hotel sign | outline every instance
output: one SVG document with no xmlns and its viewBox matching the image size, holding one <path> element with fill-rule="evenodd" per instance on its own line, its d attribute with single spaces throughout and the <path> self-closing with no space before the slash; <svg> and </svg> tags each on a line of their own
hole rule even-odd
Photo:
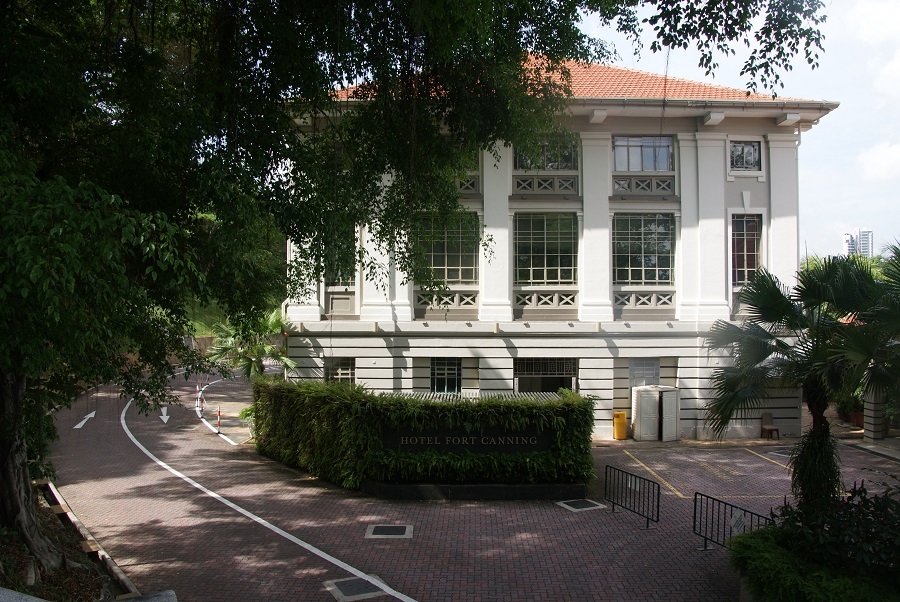
<svg viewBox="0 0 900 602">
<path fill-rule="evenodd" d="M 476 453 L 495 452 L 506 453 L 546 451 L 551 448 L 552 432 L 520 431 L 504 431 L 497 429 L 470 432 L 464 429 L 406 430 L 384 430 L 382 439 L 384 448 L 404 452 L 422 452 L 426 451 L 457 452 L 467 451 Z"/>
</svg>

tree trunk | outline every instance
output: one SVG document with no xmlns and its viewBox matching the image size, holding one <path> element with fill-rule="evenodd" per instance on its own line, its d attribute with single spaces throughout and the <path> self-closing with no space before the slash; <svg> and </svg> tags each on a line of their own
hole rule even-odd
<svg viewBox="0 0 900 602">
<path fill-rule="evenodd" d="M 64 556 L 42 531 L 36 518 L 35 509 L 36 501 L 28 469 L 24 414 L 25 406 L 26 380 L 23 374 L 8 373 L 0 368 L 0 455 L 0 523 L 4 528 L 16 530 L 45 572 L 62 568 L 65 564 Z"/>
<path fill-rule="evenodd" d="M 841 477 L 837 445 L 830 431 L 830 425 L 824 414 L 829 404 L 825 389 L 816 383 L 803 385 L 803 396 L 812 418 L 811 430 L 803 434 L 792 452 L 790 463 L 792 470 L 792 490 L 799 510 L 811 519 L 816 520 L 827 512 L 839 495 L 841 486 Z"/>
</svg>

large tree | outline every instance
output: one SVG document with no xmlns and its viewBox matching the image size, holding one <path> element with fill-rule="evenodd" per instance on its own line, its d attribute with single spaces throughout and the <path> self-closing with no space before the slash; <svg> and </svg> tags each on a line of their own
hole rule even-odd
<svg viewBox="0 0 900 602">
<path fill-rule="evenodd" d="M 295 0 L 0 0 L 0 419 L 0 526 L 18 529 L 46 569 L 59 567 L 63 558 L 43 539 L 33 520 L 28 463 L 48 409 L 68 402 L 80 387 L 115 381 L 148 405 L 163 400 L 173 357 L 192 371 L 206 368 L 180 341 L 187 328 L 184 308 L 195 300 L 220 302 L 237 328 L 250 327 L 278 278 L 262 235 L 274 226 L 297 243 L 294 283 L 304 283 L 330 269 L 341 273 L 362 260 L 350 234 L 365 223 L 368 239 L 392 254 L 395 264 L 413 277 L 427 278 L 416 236 L 419 216 L 426 212 L 449 222 L 457 209 L 456 179 L 470 164 L 472 155 L 501 141 L 528 148 L 559 128 L 557 116 L 566 106 L 568 61 L 604 60 L 613 50 L 577 28 L 584 12 L 598 12 L 605 23 L 634 34 L 641 25 L 640 8 L 663 45 L 700 47 L 706 66 L 738 44 L 754 45 L 745 69 L 749 79 L 772 87 L 797 54 L 813 64 L 817 59 L 821 2 L 817 0 L 725 0 L 703 3 L 674 0 L 352 0 L 328 2 Z"/>
<path fill-rule="evenodd" d="M 775 387 L 799 388 L 802 400 L 813 419 L 809 430 L 803 433 L 791 456 L 792 488 L 800 511 L 813 517 L 828 511 L 840 492 L 841 479 L 836 446 L 825 413 L 829 405 L 860 387 L 869 395 L 896 395 L 900 387 L 900 250 L 894 247 L 879 276 L 872 270 L 872 263 L 859 256 L 840 256 L 808 261 L 798 275 L 796 288 L 788 289 L 766 270 L 760 270 L 741 292 L 741 301 L 748 315 L 741 325 L 720 320 L 712 326 L 709 342 L 712 348 L 727 351 L 732 364 L 715 371 L 711 380 L 716 393 L 706 410 L 711 430 L 722 437 L 732 420 L 760 410 Z"/>
</svg>

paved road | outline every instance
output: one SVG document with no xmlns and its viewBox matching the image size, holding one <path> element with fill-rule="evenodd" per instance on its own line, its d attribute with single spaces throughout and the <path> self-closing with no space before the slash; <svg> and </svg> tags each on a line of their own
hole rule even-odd
<svg viewBox="0 0 900 602">
<path fill-rule="evenodd" d="M 599 510 L 571 512 L 550 501 L 518 502 L 400 502 L 380 500 L 336 488 L 257 456 L 250 445 L 232 445 L 200 423 L 194 409 L 195 382 L 174 384 L 187 404 L 167 408 L 165 422 L 160 412 L 142 417 L 110 388 L 86 396 L 56 418 L 61 437 L 53 453 L 60 489 L 75 512 L 143 593 L 174 588 L 180 601 L 335 600 L 326 582 L 371 575 L 386 583 L 382 599 L 459 600 L 737 600 L 739 586 L 722 549 L 700 552 L 702 541 L 692 533 L 693 492 L 697 490 L 763 513 L 789 493 L 785 444 L 712 446 L 685 443 L 662 445 L 618 442 L 593 449 L 599 474 L 608 463 L 662 482 L 661 521 L 654 529 L 642 530 L 645 521 L 628 513 Z M 846 446 L 842 448 L 846 481 L 872 477 L 863 467 L 900 471 L 899 463 Z M 411 539 L 366 539 L 367 528 L 376 525 L 413 525 Z M 247 394 L 246 383 L 228 381 L 212 384 L 207 392 L 221 401 Z M 240 440 L 243 427 L 232 419 L 227 428 Z M 97 413 L 80 428 L 74 428 L 92 410 Z"/>
</svg>

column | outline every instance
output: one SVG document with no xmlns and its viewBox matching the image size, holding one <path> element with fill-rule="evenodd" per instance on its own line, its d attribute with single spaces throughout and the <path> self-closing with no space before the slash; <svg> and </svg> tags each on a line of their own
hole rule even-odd
<svg viewBox="0 0 900 602">
<path fill-rule="evenodd" d="M 677 142 L 679 150 L 679 169 L 678 176 L 680 192 L 681 216 L 681 226 L 677 240 L 676 255 L 676 320 L 697 321 L 699 314 L 700 288 L 701 273 L 700 269 L 701 251 L 699 247 L 698 184 L 698 162 L 697 141 L 694 133 L 677 134 Z"/>
<path fill-rule="evenodd" d="M 321 321 L 323 311 L 319 294 L 321 287 L 319 282 L 308 284 L 304 290 L 299 293 L 297 297 L 289 299 L 284 303 L 283 310 L 285 318 L 288 322 L 306 322 Z M 287 240 L 287 260 L 289 265 L 295 260 L 294 246 L 293 241 Z"/>
<path fill-rule="evenodd" d="M 582 235 L 579 250 L 579 321 L 613 321 L 611 286 L 611 230 L 609 200 L 611 193 L 611 134 L 586 132 L 581 134 L 582 144 L 582 176 L 583 210 Z"/>
<path fill-rule="evenodd" d="M 699 261 L 696 267 L 699 279 L 699 298 L 697 308 L 697 321 L 711 321 L 730 318 L 730 297 L 728 289 L 728 273 L 730 262 L 727 237 L 728 233 L 725 204 L 725 187 L 726 135 L 717 133 L 697 133 L 698 191 L 697 215 L 698 219 L 697 234 Z"/>
<path fill-rule="evenodd" d="M 796 274 L 799 267 L 799 193 L 798 154 L 799 136 L 795 134 L 768 134 L 766 138 L 769 152 L 770 190 L 770 221 L 768 239 L 768 262 L 767 269 L 787 286 L 794 286 L 796 282 Z"/>
<path fill-rule="evenodd" d="M 511 251 L 512 245 L 509 208 L 509 200 L 512 184 L 512 169 L 513 149 L 508 146 L 500 146 L 497 159 L 491 152 L 482 151 L 484 214 L 484 232 L 491 242 L 489 250 L 482 248 L 479 267 L 480 281 L 480 290 L 479 321 L 511 321 L 513 317 L 511 299 L 512 282 L 511 259 Z"/>
<path fill-rule="evenodd" d="M 406 274 L 396 269 L 392 262 L 391 266 L 392 288 L 392 295 L 391 299 L 393 318 L 396 321 L 411 321 L 414 319 L 413 306 L 413 291 L 414 283 L 406 279 Z"/>
<path fill-rule="evenodd" d="M 374 278 L 370 278 L 367 272 L 358 284 L 358 289 L 361 289 L 362 299 L 360 310 L 360 321 L 393 321 L 392 293 L 393 283 L 391 263 L 387 253 L 368 240 L 367 228 L 363 226 L 361 234 L 362 242 L 370 258 L 377 263 L 379 274 Z"/>
<path fill-rule="evenodd" d="M 864 442 L 871 443 L 885 438 L 885 424 L 884 401 L 882 396 L 877 394 L 870 394 L 865 396 L 864 411 Z"/>
</svg>

